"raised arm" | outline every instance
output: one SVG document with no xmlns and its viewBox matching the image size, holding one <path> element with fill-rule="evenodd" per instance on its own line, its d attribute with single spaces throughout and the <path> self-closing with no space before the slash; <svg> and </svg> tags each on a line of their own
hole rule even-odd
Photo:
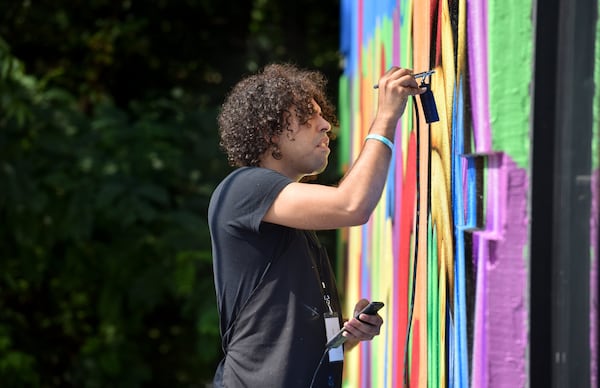
<svg viewBox="0 0 600 388">
<path fill-rule="evenodd" d="M 391 155 L 389 147 L 382 140 L 367 140 L 364 144 L 360 155 L 337 187 L 314 184 L 292 183 L 282 190 L 264 217 L 264 221 L 302 229 L 331 229 L 362 224 L 367 221 L 379 200 L 386 181 Z M 368 133 L 393 140 L 398 120 L 403 113 L 409 96 L 423 93 L 410 70 L 393 67 L 380 78 L 378 85 L 378 106 L 376 115 Z"/>
</svg>

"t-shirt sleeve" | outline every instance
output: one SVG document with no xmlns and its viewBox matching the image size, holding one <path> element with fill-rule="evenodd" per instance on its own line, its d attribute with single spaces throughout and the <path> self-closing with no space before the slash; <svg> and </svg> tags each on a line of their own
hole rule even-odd
<svg viewBox="0 0 600 388">
<path fill-rule="evenodd" d="M 209 218 L 224 226 L 258 231 L 262 220 L 264 216 L 282 189 L 294 181 L 275 171 L 262 168 L 242 168 L 237 170 L 225 179 L 214 192 L 209 207 Z"/>
</svg>

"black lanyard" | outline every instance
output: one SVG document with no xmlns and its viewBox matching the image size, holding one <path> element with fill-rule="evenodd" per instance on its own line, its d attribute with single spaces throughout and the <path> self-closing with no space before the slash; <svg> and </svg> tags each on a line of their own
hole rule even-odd
<svg viewBox="0 0 600 388">
<path fill-rule="evenodd" d="M 324 247 L 322 247 L 314 231 L 306 231 L 306 233 L 309 237 L 309 239 L 316 248 L 319 253 L 319 262 L 315 263 L 318 268 L 319 281 L 322 287 L 321 292 L 326 306 L 330 314 L 334 314 L 334 311 L 331 305 L 331 297 L 327 285 L 323 271 L 325 263 L 324 264 L 323 258 L 326 257 L 326 252 Z"/>
</svg>

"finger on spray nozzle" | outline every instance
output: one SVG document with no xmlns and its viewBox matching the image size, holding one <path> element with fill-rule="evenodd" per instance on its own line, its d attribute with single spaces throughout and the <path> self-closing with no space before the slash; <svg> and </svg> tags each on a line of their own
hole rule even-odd
<svg viewBox="0 0 600 388">
<path fill-rule="evenodd" d="M 428 71 L 427 71 L 415 74 L 413 77 L 416 79 L 420 78 L 424 78 L 435 73 L 435 70 L 430 70 Z M 380 85 L 376 84 L 372 87 L 375 89 L 378 89 Z"/>
</svg>

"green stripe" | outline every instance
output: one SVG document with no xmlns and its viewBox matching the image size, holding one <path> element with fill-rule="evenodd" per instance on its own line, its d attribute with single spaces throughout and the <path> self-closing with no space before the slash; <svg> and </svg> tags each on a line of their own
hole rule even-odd
<svg viewBox="0 0 600 388">
<path fill-rule="evenodd" d="M 339 102 L 338 113 L 340 124 L 337 149 L 339 161 L 338 170 L 342 170 L 343 166 L 348 164 L 350 159 L 350 154 L 351 124 L 351 118 L 350 114 L 351 104 L 351 97 L 349 93 L 350 85 L 350 80 L 346 75 L 342 75 L 339 80 Z M 346 171 L 340 171 L 343 173 Z"/>
<path fill-rule="evenodd" d="M 530 117 L 532 101 L 530 93 L 530 88 L 532 80 L 533 37 L 532 16 L 533 9 L 531 0 L 490 0 L 488 8 L 488 41 L 489 53 L 488 57 L 491 134 L 493 150 L 501 150 L 509 154 L 519 167 L 524 168 L 529 164 L 529 147 Z"/>
<path fill-rule="evenodd" d="M 433 348 L 433 362 L 430 367 L 433 385 L 436 388 L 440 386 L 439 381 L 439 365 L 442 360 L 439 359 L 439 348 L 446 345 L 440 343 L 439 313 L 440 305 L 439 301 L 440 301 L 439 295 L 440 291 L 439 284 L 439 277 L 440 271 L 438 267 L 438 254 L 437 233 L 437 229 L 435 225 L 433 225 L 432 242 L 432 265 L 431 270 L 434 283 L 432 289 L 433 299 L 433 320 L 432 324 L 433 334 L 433 342 L 428 345 L 429 347 Z"/>
</svg>

